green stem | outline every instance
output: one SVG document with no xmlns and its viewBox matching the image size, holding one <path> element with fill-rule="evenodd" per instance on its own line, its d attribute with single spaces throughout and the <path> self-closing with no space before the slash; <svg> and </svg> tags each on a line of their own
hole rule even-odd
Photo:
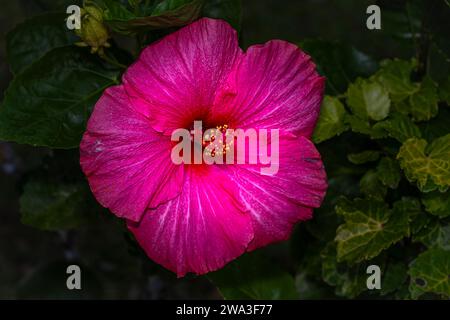
<svg viewBox="0 0 450 320">
<path fill-rule="evenodd" d="M 106 53 L 104 53 L 99 55 L 102 59 L 114 66 L 118 67 L 122 69 L 126 69 L 127 67 L 126 65 L 122 64 L 115 59 L 115 58 L 113 59 L 107 56 Z"/>
</svg>

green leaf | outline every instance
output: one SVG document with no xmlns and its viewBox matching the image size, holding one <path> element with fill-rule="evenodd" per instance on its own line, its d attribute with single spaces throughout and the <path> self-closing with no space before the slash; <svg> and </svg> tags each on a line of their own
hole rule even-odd
<svg viewBox="0 0 450 320">
<path fill-rule="evenodd" d="M 429 219 L 425 225 L 413 236 L 413 242 L 420 242 L 430 248 L 433 247 L 439 247 L 450 251 L 450 225 L 445 225 L 437 219 Z"/>
<path fill-rule="evenodd" d="M 430 119 L 436 116 L 438 112 L 438 103 L 439 99 L 436 85 L 430 77 L 425 77 L 423 81 L 420 86 L 420 89 L 412 95 L 411 95 L 409 99 L 409 103 L 411 108 L 410 113 L 414 121 L 425 121 Z"/>
<path fill-rule="evenodd" d="M 410 138 L 416 137 L 421 139 L 421 132 L 419 128 L 409 117 L 404 115 L 400 113 L 392 113 L 389 118 L 383 121 L 376 123 L 373 127 L 374 130 L 383 130 L 387 132 L 389 136 L 399 141 L 399 142 L 403 142 Z"/>
<path fill-rule="evenodd" d="M 137 17 L 130 11 L 129 11 L 127 7 L 119 1 L 115 0 L 99 0 L 97 1 L 104 10 L 103 15 L 104 20 L 109 21 L 118 20 L 122 21 L 126 21 Z"/>
<path fill-rule="evenodd" d="M 124 34 L 128 34 L 166 28 L 182 26 L 194 21 L 200 16 L 204 2 L 204 0 L 165 0 L 159 3 L 150 13 L 147 8 L 143 11 L 135 13 L 130 11 L 127 7 L 114 0 L 96 0 L 104 11 L 104 19 L 114 31 Z"/>
<path fill-rule="evenodd" d="M 367 275 L 365 273 L 364 265 L 359 264 L 352 266 L 347 266 L 346 264 L 338 263 L 337 259 L 336 246 L 334 242 L 330 242 L 321 253 L 322 263 L 322 276 L 324 281 L 331 286 L 336 287 L 335 290 L 336 295 L 351 298 L 355 298 L 367 289 L 366 282 Z"/>
<path fill-rule="evenodd" d="M 376 62 L 372 58 L 351 46 L 340 42 L 331 42 L 323 40 L 312 39 L 308 39 L 300 42 L 300 47 L 305 51 L 310 54 L 317 65 L 318 71 L 327 78 L 326 87 L 327 93 L 335 95 L 345 92 L 350 82 L 354 81 L 358 77 L 366 77 L 374 73 L 378 67 Z"/>
<path fill-rule="evenodd" d="M 218 19 L 226 20 L 236 31 L 240 32 L 242 19 L 242 0 L 207 0 L 204 5 L 203 10 L 202 16 Z"/>
<path fill-rule="evenodd" d="M 450 297 L 450 252 L 439 248 L 434 248 L 426 251 L 419 255 L 416 260 L 413 261 L 410 266 L 409 274 L 411 278 L 409 288 L 413 299 L 416 299 L 425 293 L 433 293 L 442 295 L 448 298 Z"/>
<path fill-rule="evenodd" d="M 372 162 L 378 160 L 380 156 L 380 152 L 379 151 L 371 150 L 368 150 L 358 153 L 349 154 L 347 157 L 349 161 L 355 164 L 363 164 L 368 162 Z"/>
<path fill-rule="evenodd" d="M 393 60 L 388 60 L 382 61 L 380 70 L 374 75 L 374 79 L 382 83 L 383 85 L 389 93 L 391 98 L 394 102 L 400 101 L 414 94 L 418 89 L 416 84 L 411 81 L 411 74 L 417 64 L 415 60 L 407 61 L 395 59 Z"/>
<path fill-rule="evenodd" d="M 440 108 L 438 115 L 430 120 L 417 124 L 422 132 L 422 138 L 430 142 L 440 137 L 450 133 L 449 118 L 450 120 L 450 108 Z"/>
<path fill-rule="evenodd" d="M 65 19 L 68 15 L 57 13 L 50 13 L 38 16 L 27 20 L 17 26 L 7 34 L 6 41 L 6 48 L 8 60 L 11 70 L 14 74 L 18 74 L 53 49 L 72 44 L 75 42 L 76 38 L 73 33 L 67 29 Z"/>
<path fill-rule="evenodd" d="M 419 189 L 423 192 L 428 192 L 439 188 L 440 191 L 446 191 L 450 183 L 450 134 L 434 140 L 430 145 L 423 139 L 411 138 L 404 142 L 397 156 L 400 161 L 400 165 L 404 171 L 407 178 L 410 182 L 416 182 Z"/>
<path fill-rule="evenodd" d="M 400 262 L 389 263 L 383 275 L 381 288 L 380 295 L 386 295 L 395 291 L 402 286 L 405 282 L 407 278 L 407 269 L 406 265 Z"/>
<path fill-rule="evenodd" d="M 401 113 L 405 115 L 411 115 L 414 121 L 423 121 L 428 120 L 436 116 L 438 112 L 438 104 L 439 100 L 437 87 L 433 80 L 427 75 L 420 84 L 413 84 L 409 78 L 409 74 L 410 70 L 406 70 L 407 63 L 404 61 L 398 61 L 395 63 L 404 67 L 396 67 L 402 70 L 402 77 L 407 77 L 403 82 L 399 77 L 395 77 L 396 81 L 398 81 L 399 88 L 395 87 L 394 78 L 391 82 L 383 80 L 386 75 L 382 70 L 373 77 L 384 84 L 387 90 L 391 90 L 390 94 L 395 103 L 394 108 Z M 397 74 L 401 72 L 398 70 Z M 395 64 L 392 61 L 391 64 Z"/>
<path fill-rule="evenodd" d="M 367 135 L 371 135 L 372 133 L 372 129 L 371 125 L 368 120 L 369 119 L 362 119 L 355 115 L 349 115 L 348 117 L 347 115 L 347 120 L 350 125 L 353 132 L 355 132 Z"/>
<path fill-rule="evenodd" d="M 46 146 L 56 148 L 69 148 L 78 147 L 83 132 L 92 107 L 106 88 L 117 82 L 118 71 L 106 68 L 99 59 L 80 48 L 70 47 L 64 47 L 55 49 L 14 78 L 5 94 L 3 104 L 0 109 L 0 139 L 14 142 L 31 144 L 35 146 Z"/>
<path fill-rule="evenodd" d="M 383 157 L 380 161 L 377 167 L 377 174 L 379 179 L 383 185 L 387 186 L 392 189 L 396 189 L 401 179 L 401 175 L 400 168 L 397 162 L 393 159 L 389 157 Z"/>
<path fill-rule="evenodd" d="M 418 210 L 414 212 L 411 212 L 410 217 L 410 227 L 411 233 L 413 236 L 413 239 L 417 233 L 418 234 L 423 231 L 426 226 L 430 224 L 431 220 L 431 217 L 425 212 L 421 210 L 420 205 L 418 209 Z"/>
<path fill-rule="evenodd" d="M 20 198 L 21 223 L 44 230 L 54 230 L 75 228 L 89 220 L 86 214 L 85 199 L 89 193 L 87 187 L 83 184 L 65 184 L 47 179 L 39 179 L 33 178 L 24 186 L 24 192 Z"/>
<path fill-rule="evenodd" d="M 345 109 L 343 105 L 338 98 L 333 97 L 329 96 L 325 96 L 322 103 L 319 119 L 315 128 L 313 136 L 313 140 L 315 143 L 319 143 L 329 139 L 340 134 L 345 131 L 349 127 L 345 124 L 344 120 L 346 113 Z"/>
<path fill-rule="evenodd" d="M 360 191 L 369 198 L 372 197 L 381 200 L 385 198 L 387 192 L 387 188 L 383 185 L 379 179 L 377 172 L 374 170 L 368 170 L 360 180 Z"/>
<path fill-rule="evenodd" d="M 409 101 L 409 99 L 404 99 L 406 100 L 398 101 L 393 103 L 393 110 L 394 110 L 401 114 L 406 116 L 410 114 L 411 107 Z"/>
<path fill-rule="evenodd" d="M 355 115 L 361 119 L 365 119 L 369 118 L 376 121 L 382 120 L 388 116 L 390 108 L 390 103 L 391 103 L 388 92 L 382 85 L 377 82 L 358 78 L 356 82 L 351 84 L 348 88 L 347 95 L 347 103 Z"/>
<path fill-rule="evenodd" d="M 394 294 L 394 299 L 397 300 L 411 300 L 411 296 L 409 290 L 409 281 L 407 281 L 400 286 Z"/>
<path fill-rule="evenodd" d="M 421 207 L 420 200 L 416 198 L 412 197 L 402 197 L 401 200 L 395 202 L 393 206 L 393 214 L 399 214 L 396 212 L 407 212 L 409 215 L 410 220 L 414 218 L 418 215 L 423 213 L 421 209 Z"/>
<path fill-rule="evenodd" d="M 296 291 L 294 278 L 289 274 L 283 271 L 264 257 L 258 252 L 247 253 L 247 254 L 232 262 L 219 271 L 208 274 L 208 278 L 216 285 L 225 299 L 298 299 L 298 295 Z"/>
<path fill-rule="evenodd" d="M 336 208 L 336 212 L 344 218 L 345 223 L 338 227 L 335 240 L 337 241 L 337 255 L 338 261 L 358 262 L 376 257 L 380 252 L 409 234 L 409 212 L 405 208 L 404 200 L 396 202 L 392 211 L 384 202 L 373 199 L 357 199 L 350 201 L 342 197 Z"/>
<path fill-rule="evenodd" d="M 362 119 L 355 115 L 347 115 L 346 119 L 350 125 L 352 131 L 370 136 L 373 139 L 379 139 L 384 138 L 387 136 L 387 132 L 381 128 L 377 128 L 376 124 L 372 126 L 368 119 Z"/>
<path fill-rule="evenodd" d="M 422 199 L 422 203 L 424 204 L 426 211 L 441 218 L 444 218 L 450 216 L 450 192 L 443 193 L 437 192 L 428 193 L 423 195 Z"/>
</svg>

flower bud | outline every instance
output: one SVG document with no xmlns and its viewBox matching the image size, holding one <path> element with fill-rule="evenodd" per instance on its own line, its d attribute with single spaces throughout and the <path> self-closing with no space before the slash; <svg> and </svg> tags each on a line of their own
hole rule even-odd
<svg viewBox="0 0 450 320">
<path fill-rule="evenodd" d="M 110 45 L 108 42 L 109 36 L 110 38 L 109 32 L 106 26 L 103 22 L 102 10 L 95 6 L 89 5 L 81 9 L 81 29 L 76 30 L 76 34 L 82 39 L 82 42 L 78 42 L 77 45 L 82 46 L 87 46 L 91 47 L 91 52 L 94 53 L 99 52 L 99 54 L 103 54 L 103 47 L 109 47 Z"/>
</svg>

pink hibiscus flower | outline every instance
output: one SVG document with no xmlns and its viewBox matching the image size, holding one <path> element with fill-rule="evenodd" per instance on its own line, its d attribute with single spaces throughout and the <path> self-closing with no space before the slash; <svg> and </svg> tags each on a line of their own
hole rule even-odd
<svg viewBox="0 0 450 320">
<path fill-rule="evenodd" d="M 138 60 L 124 73 L 122 85 L 108 88 L 96 104 L 80 146 L 81 166 L 98 201 L 119 217 L 126 219 L 128 227 L 151 259 L 182 277 L 189 272 L 203 274 L 220 268 L 245 252 L 288 238 L 295 223 L 311 218 L 313 208 L 320 206 L 327 187 L 326 176 L 319 153 L 309 139 L 318 118 L 325 80 L 318 75 L 310 58 L 296 46 L 284 41 L 276 40 L 250 47 L 245 53 L 239 48 L 236 33 L 225 21 L 203 18 L 169 35 L 144 49 Z M 261 175 L 259 164 L 187 164 L 175 165 L 171 159 L 172 142 L 171 134 L 175 129 L 192 127 L 194 120 L 201 120 L 205 127 L 212 128 L 222 124 L 234 128 L 278 129 L 280 134 L 279 143 L 279 171 L 272 175 Z"/>
</svg>

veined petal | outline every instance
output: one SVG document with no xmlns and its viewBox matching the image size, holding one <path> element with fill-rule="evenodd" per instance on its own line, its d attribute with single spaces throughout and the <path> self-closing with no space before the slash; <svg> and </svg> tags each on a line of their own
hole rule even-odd
<svg viewBox="0 0 450 320">
<path fill-rule="evenodd" d="M 288 238 L 294 224 L 302 220 L 306 220 L 312 218 L 312 208 L 319 207 L 325 195 L 327 184 L 325 171 L 319 154 L 312 143 L 304 137 L 296 137 L 290 134 L 280 136 L 279 149 L 279 165 L 278 172 L 273 175 L 261 175 L 261 168 L 267 165 L 233 165 L 234 174 L 233 179 L 238 186 L 241 197 L 252 218 L 254 233 L 254 238 L 249 246 L 249 251 L 273 242 L 284 240 Z"/>
<path fill-rule="evenodd" d="M 238 45 L 236 32 L 226 21 L 203 18 L 169 35 L 162 40 L 148 46 L 142 53 L 138 61 L 129 68 L 124 75 L 123 80 L 130 97 L 135 100 L 134 107 L 143 114 L 149 117 L 153 127 L 158 131 L 170 134 L 174 129 L 190 127 L 195 119 L 199 120 L 207 118 L 218 89 L 226 79 L 237 58 L 242 54 Z"/>
<path fill-rule="evenodd" d="M 263 45 L 251 46 L 236 64 L 227 81 L 216 98 L 213 111 L 215 117 L 228 117 L 233 125 L 243 128 L 274 128 L 291 132 L 295 134 L 310 137 L 318 117 L 324 89 L 324 79 L 317 74 L 315 66 L 310 57 L 293 44 L 279 40 L 272 40 Z"/>
<path fill-rule="evenodd" d="M 172 163 L 170 155 L 172 144 L 169 137 L 163 135 L 152 129 L 148 119 L 133 109 L 124 90 L 123 86 L 115 86 L 107 89 L 95 106 L 80 146 L 80 162 L 82 169 L 87 177 L 92 191 L 99 202 L 118 216 L 137 222 L 148 207 L 154 207 L 176 196 L 181 188 L 183 177 L 183 166 L 177 166 Z"/>
<path fill-rule="evenodd" d="M 218 269 L 245 252 L 248 244 L 253 237 L 251 218 L 242 206 L 236 187 L 232 181 L 228 179 L 225 167 L 210 166 L 199 170 L 190 168 L 186 170 L 185 181 L 180 196 L 153 210 L 148 210 L 140 223 L 128 223 L 129 228 L 135 236 L 138 242 L 144 249 L 150 258 L 181 277 L 190 272 L 202 274 Z"/>
</svg>

